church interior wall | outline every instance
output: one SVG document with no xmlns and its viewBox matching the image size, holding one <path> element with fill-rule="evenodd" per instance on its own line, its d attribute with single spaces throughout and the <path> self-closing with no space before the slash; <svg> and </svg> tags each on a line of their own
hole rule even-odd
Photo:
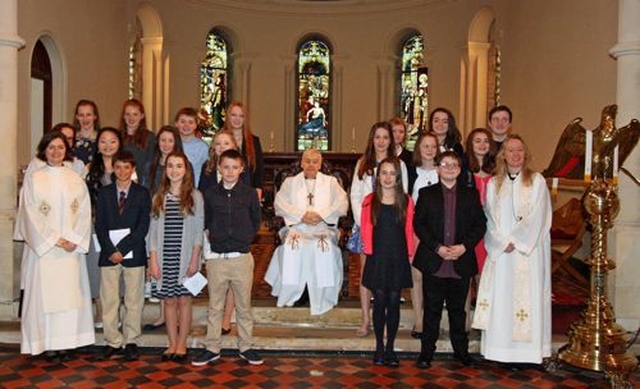
<svg viewBox="0 0 640 389">
<path fill-rule="evenodd" d="M 528 1 L 507 2 L 498 9 L 498 17 L 502 19 L 504 103 L 510 105 L 514 112 L 514 130 L 522 133 L 533 151 L 537 169 L 544 169 L 551 159 L 557 142 L 565 126 L 576 117 L 582 117 L 585 128 L 592 129 L 598 126 L 602 107 L 616 102 L 616 61 L 607 54 L 617 41 L 617 3 L 610 1 L 592 1 L 568 0 L 559 2 L 543 1 L 526 2 Z"/>
<path fill-rule="evenodd" d="M 18 33 L 27 43 L 18 55 L 19 76 L 18 91 L 19 122 L 18 141 L 19 165 L 26 164 L 33 156 L 29 149 L 30 141 L 29 137 L 30 125 L 29 115 L 31 54 L 38 39 L 44 35 L 50 38 L 51 43 L 55 44 L 63 61 L 63 87 L 62 95 L 57 97 L 65 100 L 62 105 L 62 120 L 72 122 L 75 104 L 80 98 L 95 100 L 99 107 L 101 125 L 117 125 L 122 103 L 126 97 L 127 53 L 127 28 L 123 0 L 105 1 L 88 1 L 66 0 L 47 1 L 35 0 L 20 0 L 18 4 Z"/>
<path fill-rule="evenodd" d="M 514 109 L 514 129 L 523 134 L 536 154 L 535 166 L 542 169 L 551 157 L 558 137 L 567 122 L 576 116 L 584 116 L 586 127 L 596 127 L 601 107 L 615 100 L 616 62 L 606 54 L 616 41 L 617 7 L 609 0 L 567 0 L 559 3 L 549 0 L 535 1 L 486 0 L 373 2 L 369 7 L 350 0 L 318 4 L 288 0 L 274 0 L 270 2 L 195 0 L 186 1 L 168 0 L 134 1 L 25 0 L 19 2 L 19 33 L 31 48 L 41 31 L 50 31 L 65 58 L 67 80 L 66 106 L 67 120 L 71 122 L 75 102 L 81 98 L 94 99 L 99 105 L 102 125 L 116 125 L 127 86 L 127 48 L 137 7 L 144 2 L 157 10 L 163 26 L 163 54 L 171 63 L 168 77 L 168 116 L 171 120 L 179 107 L 197 105 L 199 97 L 199 64 L 203 57 L 205 36 L 211 28 L 221 26 L 231 32 L 235 64 L 232 98 L 245 100 L 250 110 L 252 127 L 268 149 L 270 133 L 275 132 L 274 143 L 276 152 L 292 146 L 293 119 L 285 117 L 285 105 L 293 92 L 285 90 L 294 67 L 296 45 L 301 37 L 316 32 L 329 39 L 334 49 L 333 68 L 340 82 L 333 85 L 334 99 L 339 93 L 341 105 L 332 109 L 335 151 L 351 151 L 352 129 L 356 129 L 356 151 L 362 151 L 364 139 L 372 123 L 386 118 L 395 107 L 379 107 L 378 95 L 383 94 L 383 106 L 396 99 L 393 83 L 380 84 L 381 70 L 390 81 L 395 73 L 393 47 L 400 31 L 410 27 L 422 33 L 425 39 L 425 62 L 430 70 L 430 108 L 445 106 L 457 114 L 462 110 L 460 99 L 460 63 L 465 54 L 469 26 L 476 12 L 485 5 L 492 7 L 499 22 L 503 64 L 501 101 Z M 20 51 L 20 134 L 28 134 L 28 109 L 29 49 Z M 28 149 L 20 147 L 20 164 L 29 160 Z"/>
</svg>

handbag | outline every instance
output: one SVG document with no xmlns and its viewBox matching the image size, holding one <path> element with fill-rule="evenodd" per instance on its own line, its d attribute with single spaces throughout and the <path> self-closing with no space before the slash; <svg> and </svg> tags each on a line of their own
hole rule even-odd
<svg viewBox="0 0 640 389">
<path fill-rule="evenodd" d="M 348 239 L 346 243 L 346 249 L 353 253 L 359 254 L 363 252 L 364 245 L 362 240 L 359 226 L 354 223 L 353 228 L 352 226 L 351 232 Z"/>
</svg>

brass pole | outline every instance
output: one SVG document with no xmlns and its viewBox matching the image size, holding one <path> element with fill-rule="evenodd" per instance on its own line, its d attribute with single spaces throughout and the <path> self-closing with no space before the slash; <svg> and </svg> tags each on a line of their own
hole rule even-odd
<svg viewBox="0 0 640 389">
<path fill-rule="evenodd" d="M 604 371 L 614 388 L 632 387 L 628 379 L 630 373 L 638 367 L 638 360 L 626 348 L 627 339 L 625 330 L 617 324 L 612 307 L 607 298 L 607 276 L 609 271 L 615 268 L 613 260 L 607 258 L 607 230 L 613 227 L 613 222 L 620 209 L 619 199 L 613 184 L 605 180 L 598 179 L 592 182 L 583 199 L 583 204 L 589 215 L 589 223 L 593 227 L 591 250 L 591 256 L 589 263 L 591 269 L 590 286 L 590 296 L 587 302 L 587 306 L 580 319 L 573 323 L 569 331 L 569 343 L 561 348 L 558 358 L 562 361 L 581 368 L 597 371 Z"/>
</svg>

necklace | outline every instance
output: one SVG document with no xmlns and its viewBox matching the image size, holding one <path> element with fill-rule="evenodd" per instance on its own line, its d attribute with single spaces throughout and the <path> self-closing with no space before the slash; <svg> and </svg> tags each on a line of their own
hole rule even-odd
<svg viewBox="0 0 640 389">
<path fill-rule="evenodd" d="M 305 184 L 307 189 L 308 195 L 307 193 L 308 204 L 309 206 L 313 206 L 313 200 L 315 196 L 315 191 L 316 179 L 305 179 Z M 311 188 L 309 182 L 311 181 L 311 182 L 312 183 Z"/>
</svg>

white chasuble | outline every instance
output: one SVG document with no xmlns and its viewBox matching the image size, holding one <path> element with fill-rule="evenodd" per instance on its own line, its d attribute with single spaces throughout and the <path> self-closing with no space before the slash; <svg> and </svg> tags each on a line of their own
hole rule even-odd
<svg viewBox="0 0 640 389">
<path fill-rule="evenodd" d="M 86 185 L 79 175 L 68 168 L 47 166 L 34 172 L 24 184 L 20 201 L 20 234 L 24 237 L 28 251 L 23 264 L 25 290 L 21 325 L 22 335 L 21 352 L 35 355 L 47 350 L 69 349 L 94 343 L 95 339 L 94 333 L 91 301 L 89 291 L 85 254 L 88 249 L 91 230 L 91 205 Z M 64 239 L 76 245 L 75 251 L 69 252 L 56 245 L 59 239 Z"/>
<path fill-rule="evenodd" d="M 347 195 L 334 177 L 318 173 L 315 180 L 305 180 L 304 174 L 300 173 L 294 177 L 287 178 L 276 195 L 274 203 L 276 214 L 284 218 L 286 225 L 280 232 L 283 244 L 276 249 L 264 278 L 272 287 L 272 295 L 278 296 L 277 306 L 291 306 L 302 294 L 306 286 L 309 292 L 311 314 L 322 314 L 337 304 L 343 276 L 342 255 L 337 245 L 338 237 L 336 227 L 339 217 L 346 214 L 348 207 Z M 317 212 L 324 221 L 316 225 L 308 225 L 302 222 L 302 217 L 308 211 Z"/>
<path fill-rule="evenodd" d="M 488 256 L 481 278 L 473 323 L 473 327 L 482 330 L 481 352 L 487 359 L 505 362 L 518 362 L 541 363 L 543 358 L 551 355 L 551 310 L 550 247 L 551 205 L 545 181 L 541 175 L 534 174 L 532 186 L 525 186 L 520 175 L 514 180 L 505 179 L 499 192 L 497 192 L 494 178 L 489 182 L 485 207 L 488 221 L 485 240 Z M 510 242 L 516 248 L 510 253 L 503 252 Z"/>
</svg>

